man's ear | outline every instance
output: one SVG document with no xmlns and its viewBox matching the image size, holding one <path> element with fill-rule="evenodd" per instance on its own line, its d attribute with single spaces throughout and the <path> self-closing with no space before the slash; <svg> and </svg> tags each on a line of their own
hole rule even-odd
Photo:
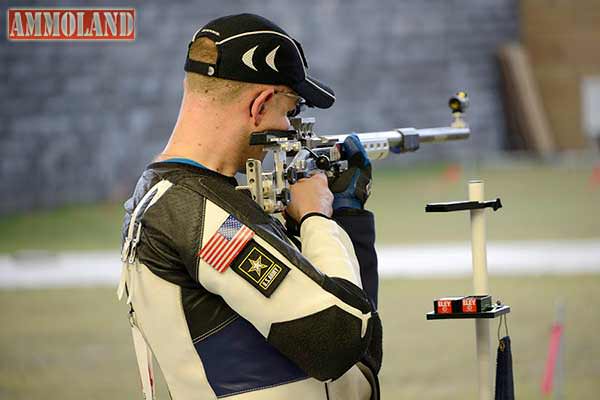
<svg viewBox="0 0 600 400">
<path fill-rule="evenodd" d="M 250 106 L 250 116 L 255 127 L 260 125 L 264 116 L 266 109 L 266 103 L 273 97 L 274 93 L 274 89 L 271 88 L 263 90 L 257 94 Z"/>
</svg>

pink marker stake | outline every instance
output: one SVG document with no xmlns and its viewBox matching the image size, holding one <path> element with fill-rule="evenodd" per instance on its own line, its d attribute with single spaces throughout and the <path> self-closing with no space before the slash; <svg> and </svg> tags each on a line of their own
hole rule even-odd
<svg viewBox="0 0 600 400">
<path fill-rule="evenodd" d="M 563 305 L 559 303 L 557 306 L 557 318 L 552 327 L 544 376 L 542 382 L 541 390 L 544 395 L 550 395 L 553 391 L 553 387 L 556 386 L 557 390 L 562 386 L 562 382 L 558 381 L 562 379 L 561 362 L 561 344 L 564 328 L 563 321 L 564 309 Z M 557 381 L 555 386 L 555 376 Z M 556 396 L 554 397 L 558 398 L 561 396 Z"/>
</svg>

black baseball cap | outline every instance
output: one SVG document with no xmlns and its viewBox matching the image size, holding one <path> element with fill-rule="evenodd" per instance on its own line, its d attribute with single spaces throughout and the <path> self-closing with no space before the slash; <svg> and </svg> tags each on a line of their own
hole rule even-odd
<svg viewBox="0 0 600 400">
<path fill-rule="evenodd" d="M 189 45 L 184 71 L 225 79 L 254 83 L 281 85 L 288 86 L 304 99 L 308 107 L 328 108 L 335 102 L 335 96 L 333 90 L 307 74 L 308 64 L 300 44 L 274 23 L 260 16 L 252 14 L 237 14 L 223 17 L 213 20 L 197 31 Z M 189 49 L 194 41 L 202 37 L 207 37 L 215 42 L 218 54 L 216 64 L 211 64 L 189 59 Z"/>
</svg>

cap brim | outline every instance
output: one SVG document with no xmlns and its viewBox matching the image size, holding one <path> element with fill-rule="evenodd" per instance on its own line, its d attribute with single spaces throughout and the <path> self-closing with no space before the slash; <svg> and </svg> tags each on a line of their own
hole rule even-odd
<svg viewBox="0 0 600 400">
<path fill-rule="evenodd" d="M 332 106 L 335 100 L 335 95 L 332 89 L 323 84 L 317 80 L 309 76 L 306 76 L 305 80 L 291 87 L 297 94 L 306 100 L 306 104 L 310 107 L 314 107 L 326 109 Z"/>
</svg>

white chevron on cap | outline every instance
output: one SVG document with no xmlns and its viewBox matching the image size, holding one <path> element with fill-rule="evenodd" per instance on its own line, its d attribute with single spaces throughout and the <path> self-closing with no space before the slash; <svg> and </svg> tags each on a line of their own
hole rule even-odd
<svg viewBox="0 0 600 400">
<path fill-rule="evenodd" d="M 254 53 L 258 47 L 258 45 L 257 45 L 245 52 L 242 57 L 242 62 L 247 66 L 255 71 L 258 71 L 255 67 L 253 63 L 253 57 Z"/>
<path fill-rule="evenodd" d="M 222 40 L 214 43 L 218 46 L 223 44 L 232 40 L 251 35 L 270 34 L 279 36 L 284 38 L 290 42 L 295 49 L 301 61 L 303 58 L 297 44 L 295 43 L 293 39 L 286 35 L 279 32 L 266 30 L 262 30 L 258 31 L 245 32 L 235 35 L 226 38 Z M 302 61 L 302 65 L 305 78 L 307 74 L 306 70 L 306 66 Z"/>
<path fill-rule="evenodd" d="M 267 65 L 272 69 L 277 72 L 279 72 L 275 65 L 275 57 L 280 45 L 279 45 L 276 47 L 267 55 L 265 60 Z"/>
</svg>

